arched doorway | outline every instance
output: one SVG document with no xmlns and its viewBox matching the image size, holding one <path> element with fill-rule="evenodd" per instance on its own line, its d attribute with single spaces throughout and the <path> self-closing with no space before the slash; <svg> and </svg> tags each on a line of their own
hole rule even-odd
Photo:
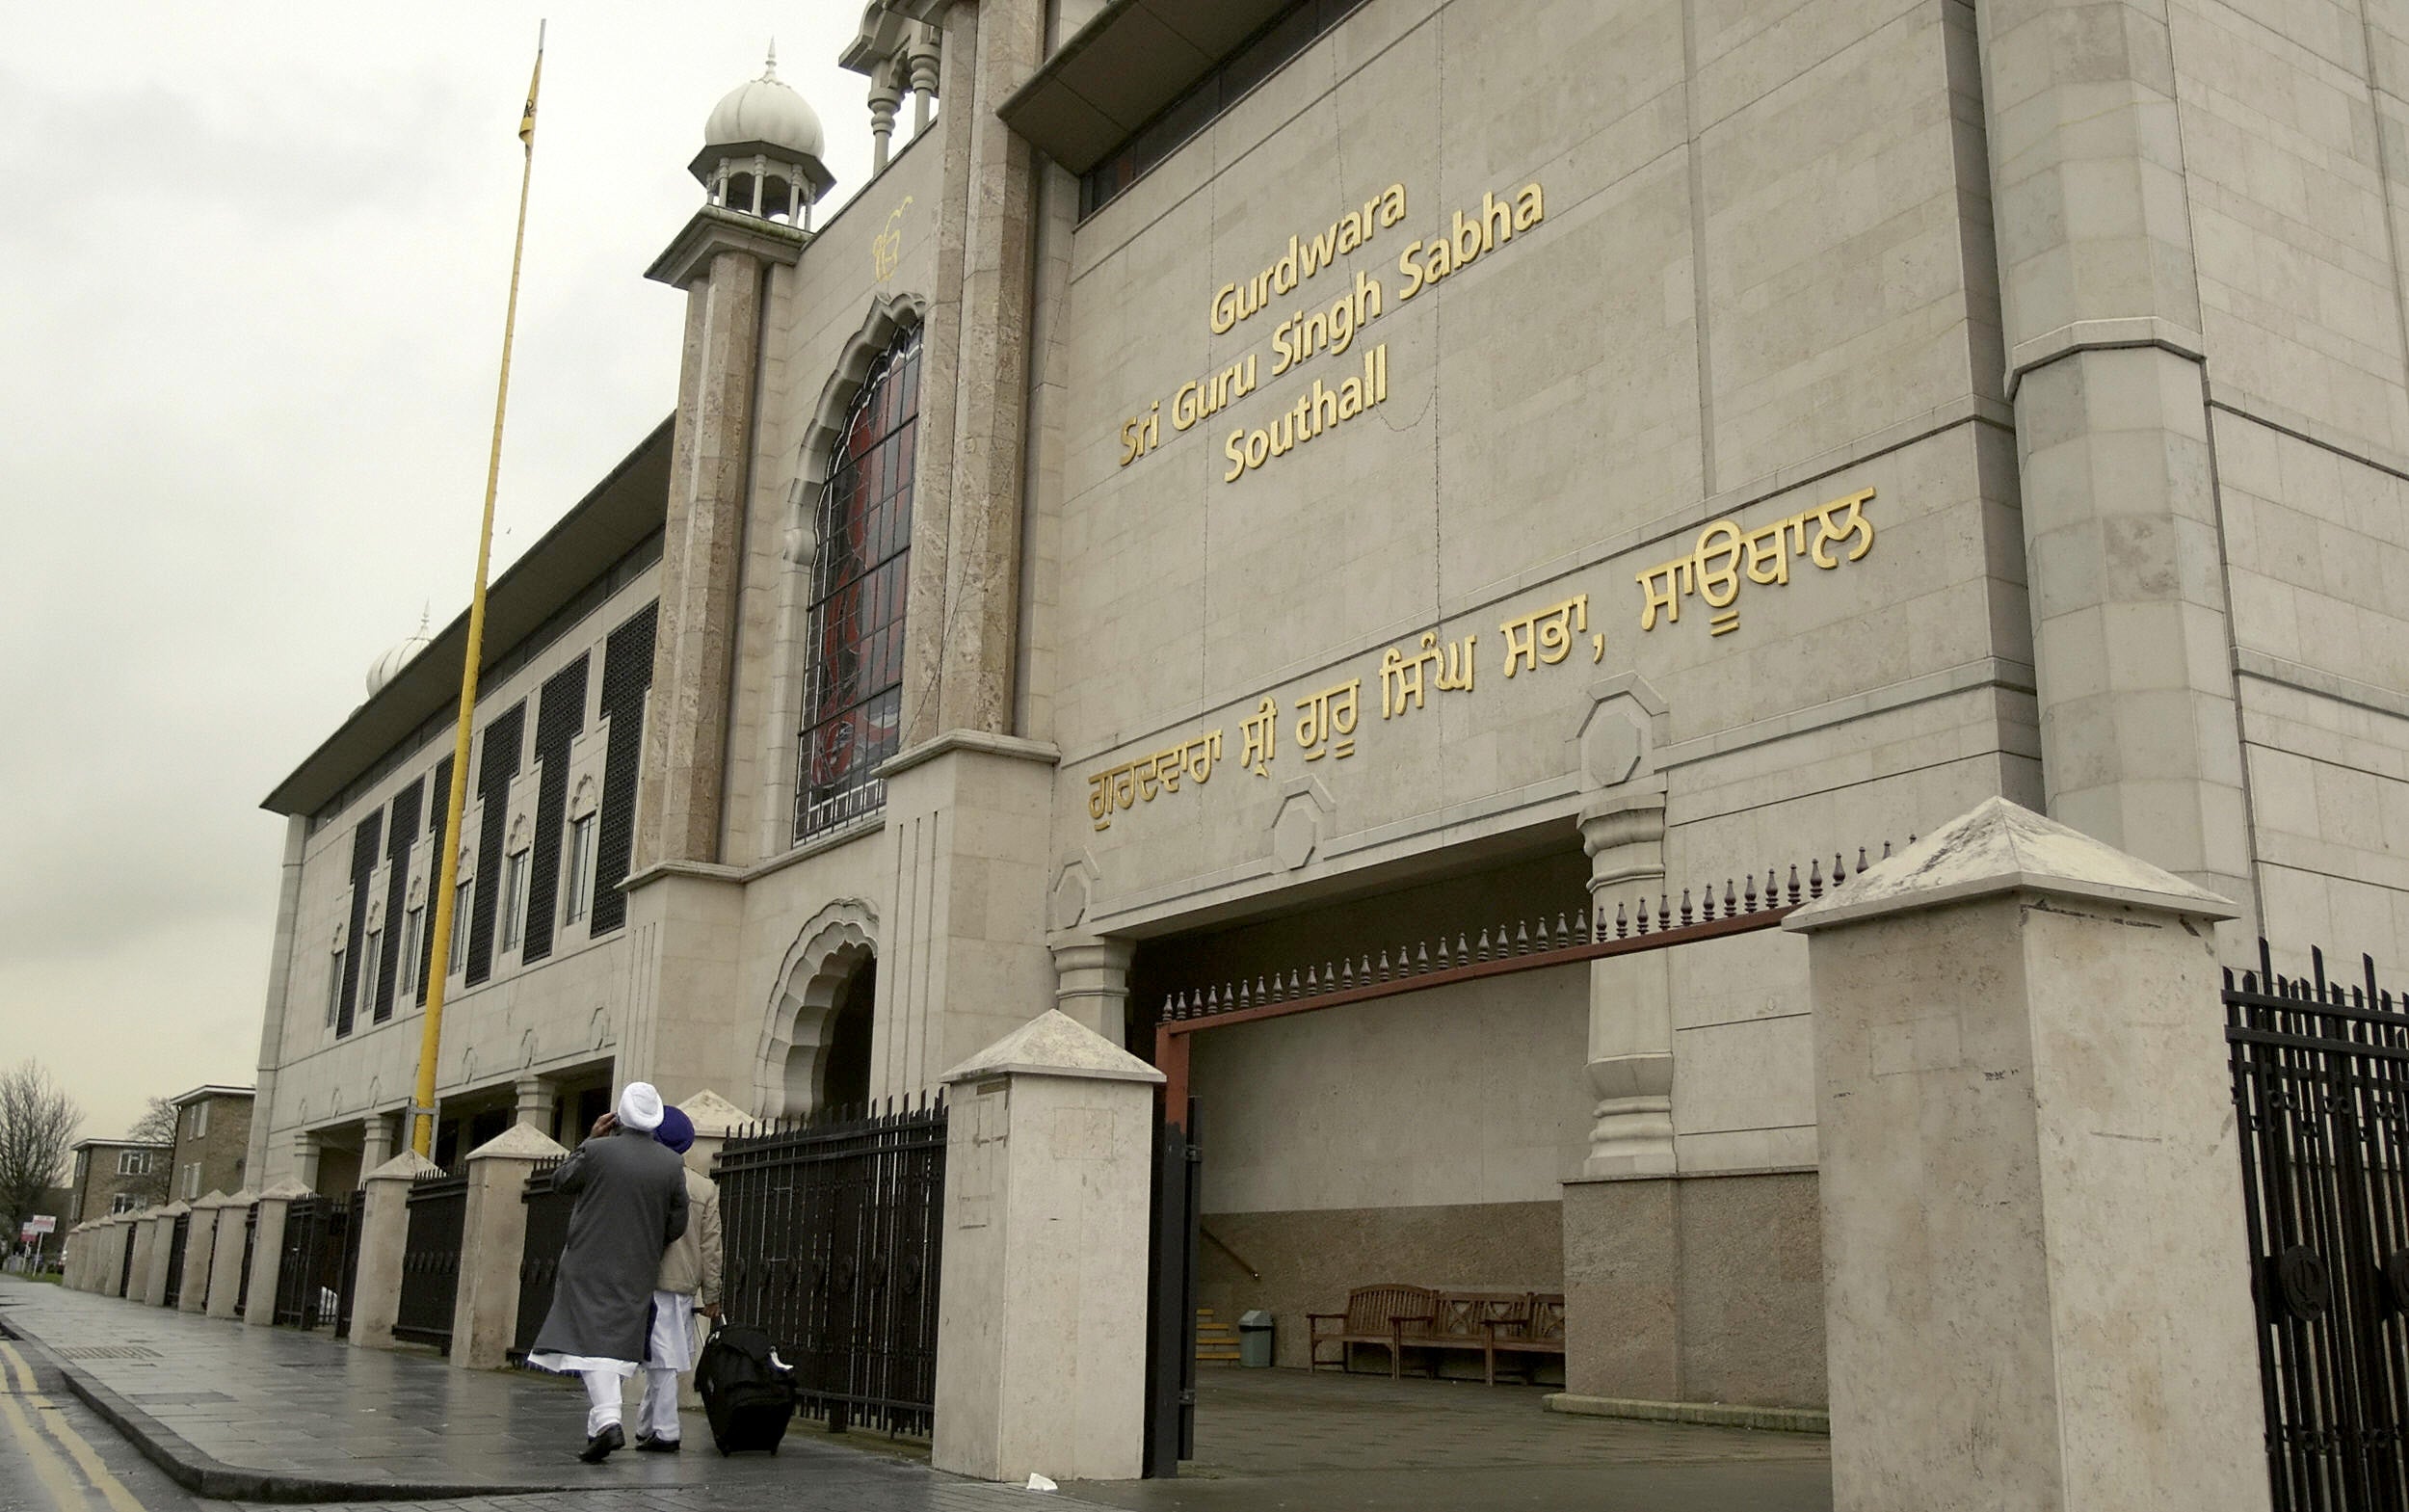
<svg viewBox="0 0 2409 1512">
<path fill-rule="evenodd" d="M 867 1101 L 870 1084 L 870 1052 L 876 978 L 875 915 L 860 900 L 846 900 L 827 906 L 805 926 L 789 953 L 769 1007 L 756 1065 L 755 1108 L 764 1117 L 804 1117 L 834 1106 L 858 1106 Z"/>
</svg>

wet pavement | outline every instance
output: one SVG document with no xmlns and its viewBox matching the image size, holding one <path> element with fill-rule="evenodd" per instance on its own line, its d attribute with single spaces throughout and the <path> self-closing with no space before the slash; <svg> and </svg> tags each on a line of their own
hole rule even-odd
<svg viewBox="0 0 2409 1512">
<path fill-rule="evenodd" d="M 1066 1500 L 1134 1509 L 1311 1508 L 1313 1512 L 1418 1512 L 1430 1508 L 1606 1512 L 1829 1512 L 1828 1441 L 1808 1435 L 1567 1417 L 1545 1412 L 1538 1389 L 1214 1368 L 1201 1376 L 1196 1458 L 1177 1480 L 1071 1484 L 1056 1496 L 963 1479 L 928 1468 L 924 1447 L 857 1433 L 837 1439 L 799 1422 L 779 1456 L 718 1456 L 699 1413 L 686 1418 L 686 1452 L 674 1457 L 620 1453 L 599 1467 L 579 1465 L 584 1401 L 574 1382 L 527 1373 L 457 1370 L 430 1352 L 354 1349 L 324 1335 L 245 1326 L 0 1278 L 0 1330 L 13 1335 L 51 1417 L 18 1404 L 36 1447 L 28 1450 L 0 1410 L 0 1512 L 133 1512 L 136 1508 L 341 1504 L 359 1512 L 385 1505 L 416 1512 L 591 1512 L 845 1508 L 860 1512 L 966 1512 Z M 166 1456 L 224 1471 L 209 1500 L 197 1500 L 61 1386 L 60 1369 L 71 1369 L 107 1415 Z M 42 1456 L 75 1471 L 67 1446 L 47 1428 L 71 1424 L 92 1446 L 117 1493 L 70 1472 L 66 1490 L 36 1472 Z"/>
</svg>

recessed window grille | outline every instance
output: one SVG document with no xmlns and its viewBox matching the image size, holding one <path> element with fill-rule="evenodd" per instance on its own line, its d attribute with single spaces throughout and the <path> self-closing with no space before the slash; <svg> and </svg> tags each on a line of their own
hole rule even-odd
<svg viewBox="0 0 2409 1512">
<path fill-rule="evenodd" d="M 394 796 L 389 823 L 385 919 L 390 920 L 401 915 L 407 903 L 411 856 L 417 837 L 423 790 L 421 783 L 413 780 Z M 406 989 L 412 946 L 409 932 L 385 932 L 370 962 L 375 987 L 362 996 L 371 1008 L 373 1022 L 385 1022 L 392 1015 L 396 990 Z"/>
<path fill-rule="evenodd" d="M 624 922 L 625 895 L 619 888 L 627 876 L 632 854 L 633 827 L 646 699 L 651 683 L 658 601 L 636 613 L 609 635 L 605 647 L 600 702 L 608 731 L 596 844 L 596 882 L 589 933 L 598 935 L 620 928 Z"/>
<path fill-rule="evenodd" d="M 796 840 L 829 830 L 884 803 L 884 784 L 871 773 L 899 748 L 901 692 L 921 343 L 917 327 L 901 334 L 874 365 L 849 410 L 819 502 L 807 635 L 807 683 L 797 795 Z"/>
<path fill-rule="evenodd" d="M 1082 176 L 1080 216 L 1090 215 L 1119 195 L 1356 10 L 1364 0 L 1301 0 L 1259 29 L 1205 75 Z"/>
<path fill-rule="evenodd" d="M 483 808 L 477 856 L 490 859 L 502 853 L 508 818 L 510 785 L 520 770 L 526 707 L 523 702 L 497 715 L 486 728 L 478 759 L 477 792 Z M 469 921 L 469 942 L 464 983 L 474 987 L 490 976 L 503 874 L 488 862 L 482 868 Z"/>
<path fill-rule="evenodd" d="M 535 743 L 538 779 L 527 891 L 518 922 L 523 933 L 522 962 L 548 958 L 553 946 L 554 920 L 560 875 L 562 831 L 567 802 L 570 744 L 583 723 L 590 658 L 582 654 L 544 683 L 540 696 Z"/>
</svg>

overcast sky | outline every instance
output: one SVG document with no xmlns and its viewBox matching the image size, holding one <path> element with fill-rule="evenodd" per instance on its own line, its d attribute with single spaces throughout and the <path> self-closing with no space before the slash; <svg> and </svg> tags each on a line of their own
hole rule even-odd
<svg viewBox="0 0 2409 1512">
<path fill-rule="evenodd" d="M 258 803 L 361 699 L 365 668 L 432 608 L 438 626 L 466 602 L 481 501 L 521 153 L 516 136 L 542 6 L 0 3 L 0 1065 L 39 1057 L 85 1108 L 84 1135 L 121 1133 L 150 1095 L 254 1078 L 283 825 Z M 552 6 L 496 532 L 497 574 L 675 406 L 682 297 L 641 277 L 702 199 L 686 169 L 718 96 L 760 71 L 765 44 L 827 126 L 834 209 L 867 174 L 866 83 L 833 61 L 859 22 L 859 1 Z"/>
</svg>

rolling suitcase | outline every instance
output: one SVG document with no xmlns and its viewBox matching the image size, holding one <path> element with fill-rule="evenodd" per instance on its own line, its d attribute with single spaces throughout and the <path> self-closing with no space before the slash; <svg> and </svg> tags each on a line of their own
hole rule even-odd
<svg viewBox="0 0 2409 1512">
<path fill-rule="evenodd" d="M 724 1456 L 745 1450 L 763 1450 L 775 1454 L 795 1412 L 796 1397 L 791 1369 L 779 1360 L 770 1337 L 760 1329 L 723 1324 L 711 1333 L 697 1362 L 694 1380 L 703 1402 L 715 1445 Z"/>
</svg>

